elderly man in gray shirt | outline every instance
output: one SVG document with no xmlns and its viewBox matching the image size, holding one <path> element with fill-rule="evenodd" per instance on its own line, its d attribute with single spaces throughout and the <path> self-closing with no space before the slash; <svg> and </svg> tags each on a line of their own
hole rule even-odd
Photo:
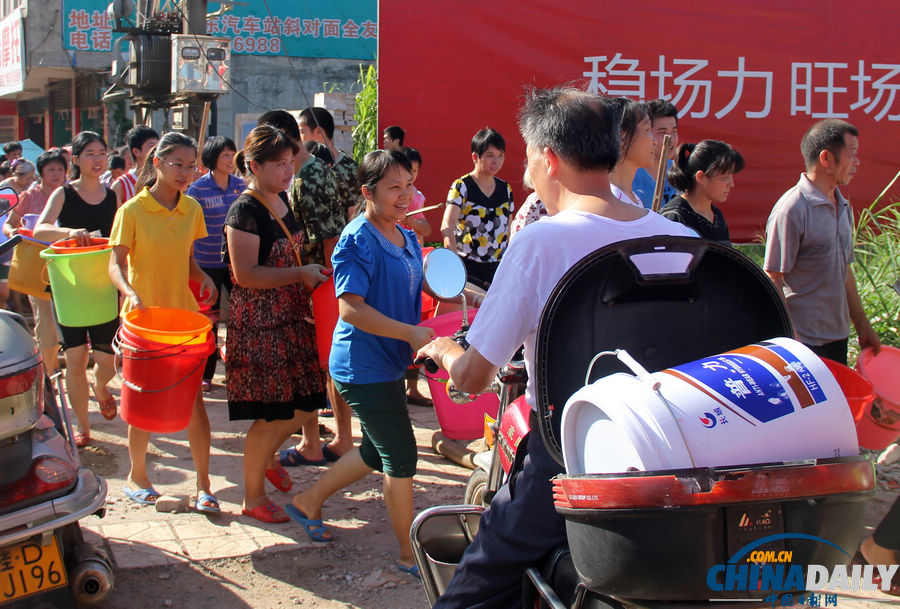
<svg viewBox="0 0 900 609">
<path fill-rule="evenodd" d="M 849 183 L 859 166 L 857 129 L 845 121 L 827 119 L 815 123 L 804 135 L 801 146 L 807 169 L 797 184 L 779 199 L 769 216 L 766 229 L 767 239 L 764 268 L 776 286 L 782 290 L 792 318 L 796 337 L 819 355 L 846 364 L 850 321 L 856 328 L 861 348 L 871 347 L 880 351 L 880 341 L 864 312 L 850 265 L 853 261 L 853 211 L 837 187 Z"/>
</svg>

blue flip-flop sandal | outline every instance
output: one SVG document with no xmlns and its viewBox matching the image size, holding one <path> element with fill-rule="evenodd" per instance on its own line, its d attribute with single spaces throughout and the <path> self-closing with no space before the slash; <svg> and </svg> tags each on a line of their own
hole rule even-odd
<svg viewBox="0 0 900 609">
<path fill-rule="evenodd" d="M 131 489 L 128 485 L 123 485 L 123 492 L 128 498 L 137 503 L 144 505 L 154 505 L 161 495 L 152 486 L 145 488 L 140 488 L 136 490 Z"/>
<path fill-rule="evenodd" d="M 333 537 L 325 537 L 325 534 L 329 532 L 328 528 L 324 525 L 322 519 L 310 519 L 301 511 L 291 503 L 284 506 L 285 513 L 293 520 L 301 525 L 311 540 L 318 542 L 325 543 L 333 541 Z"/>
</svg>

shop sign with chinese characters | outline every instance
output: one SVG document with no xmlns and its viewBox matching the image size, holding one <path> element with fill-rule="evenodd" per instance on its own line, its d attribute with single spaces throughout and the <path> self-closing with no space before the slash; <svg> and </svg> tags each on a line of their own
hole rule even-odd
<svg viewBox="0 0 900 609">
<path fill-rule="evenodd" d="M 207 35 L 231 38 L 231 50 L 233 54 L 303 57 L 315 57 L 371 60 L 375 58 L 378 29 L 376 0 L 343 0 L 339 3 L 297 2 L 293 0 L 269 0 L 265 2 L 248 2 L 245 6 L 237 5 L 223 14 L 210 17 L 207 22 Z M 120 35 L 112 32 L 113 23 L 106 13 L 107 0 L 64 0 L 63 44 L 66 49 L 84 51 L 110 51 L 114 39 Z M 210 14 L 217 12 L 219 4 L 211 1 L 207 7 Z"/>
<path fill-rule="evenodd" d="M 23 24 L 20 9 L 16 8 L 0 22 L 0 96 L 16 93 L 23 90 L 25 81 Z"/>
</svg>

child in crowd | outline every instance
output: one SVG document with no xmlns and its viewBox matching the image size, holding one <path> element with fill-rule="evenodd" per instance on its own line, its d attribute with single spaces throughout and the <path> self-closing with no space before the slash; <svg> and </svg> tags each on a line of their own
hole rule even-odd
<svg viewBox="0 0 900 609">
<path fill-rule="evenodd" d="M 133 160 L 133 166 L 112 183 L 111 189 L 116 193 L 120 205 L 131 199 L 139 189 L 136 188 L 137 180 L 149 151 L 159 142 L 159 134 L 151 128 L 146 126 L 134 126 L 126 135 L 129 151 Z"/>
<path fill-rule="evenodd" d="M 471 150 L 474 167 L 472 171 L 456 180 L 451 186 L 441 226 L 444 247 L 460 253 L 466 268 L 468 281 L 486 290 L 492 281 L 501 257 L 508 243 L 509 222 L 514 212 L 514 204 L 512 190 L 506 182 L 496 177 L 505 160 L 505 141 L 499 133 L 488 127 L 477 132 L 471 142 Z"/>
<path fill-rule="evenodd" d="M 184 194 L 197 168 L 197 148 L 193 139 L 178 132 L 169 132 L 148 152 L 137 183 L 137 193 L 116 212 L 110 242 L 113 247 L 109 270 L 109 276 L 125 299 L 121 314 L 151 306 L 171 307 L 197 311 L 198 304 L 189 287 L 189 278 L 200 283 L 200 294 L 208 294 L 204 304 L 213 304 L 218 296 L 213 280 L 199 267 L 192 253 L 195 240 L 207 236 L 202 209 L 197 201 Z M 198 511 L 219 513 L 219 503 L 211 493 L 209 477 L 210 425 L 199 388 L 187 432 L 197 477 L 197 495 L 193 505 Z M 139 504 L 153 504 L 160 496 L 151 483 L 146 470 L 146 456 L 150 433 L 129 425 L 128 438 L 131 467 L 123 490 L 126 496 Z"/>
<path fill-rule="evenodd" d="M 414 231 L 420 244 L 424 244 L 424 238 L 431 233 L 430 225 L 422 213 L 421 214 L 408 215 L 401 223 L 404 227 Z M 417 149 L 409 147 L 401 149 L 405 154 L 410 162 L 412 169 L 413 183 L 416 180 L 422 163 L 422 157 Z M 422 209 L 425 205 L 425 195 L 416 188 L 414 197 L 407 213 Z"/>
<path fill-rule="evenodd" d="M 668 173 L 668 181 L 682 193 L 667 203 L 660 211 L 663 216 L 687 226 L 703 238 L 722 242 L 730 245 L 730 235 L 724 216 L 715 203 L 724 203 L 734 185 L 734 175 L 744 169 L 744 160 L 740 153 L 724 142 L 713 140 L 703 140 L 698 144 L 688 143 L 678 147 L 675 163 Z"/>
</svg>

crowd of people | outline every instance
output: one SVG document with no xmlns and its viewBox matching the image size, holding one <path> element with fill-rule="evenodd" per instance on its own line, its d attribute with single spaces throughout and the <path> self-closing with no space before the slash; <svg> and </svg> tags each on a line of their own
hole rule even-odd
<svg viewBox="0 0 900 609">
<path fill-rule="evenodd" d="M 530 380 L 533 376 L 535 334 L 542 307 L 561 276 L 583 256 L 608 243 L 651 235 L 697 236 L 730 244 L 725 214 L 720 210 L 745 163 L 739 151 L 716 139 L 678 145 L 678 109 L 666 100 L 607 99 L 566 87 L 530 92 L 518 120 L 528 159 L 524 182 L 534 192 L 517 208 L 509 182 L 500 178 L 507 146 L 503 135 L 486 126 L 471 141 L 472 170 L 451 183 L 440 227 L 442 244 L 461 255 L 469 282 L 487 292 L 474 300 L 481 307 L 468 335 L 468 350 L 422 326 L 422 246 L 432 229 L 420 213 L 426 197 L 414 187 L 423 155 L 407 145 L 401 126 L 384 129 L 384 149 L 370 152 L 358 163 L 334 146 L 334 119 L 323 108 L 309 107 L 296 118 L 284 109 L 265 112 L 240 146 L 224 136 L 210 137 L 201 145 L 179 132 L 159 133 L 143 125 L 129 130 L 125 147 L 110 152 L 101 135 L 89 131 L 76 134 L 69 151 L 48 150 L 32 164 L 17 157 L 15 145 L 4 146 L 11 174 L 2 184 L 20 193 L 20 203 L 2 227 L 11 236 L 28 214 L 37 216 L 33 237 L 46 241 L 69 238 L 86 245 L 93 234 L 108 237 L 112 250 L 108 274 L 120 293 L 121 314 L 155 305 L 196 311 L 203 304 L 215 321 L 228 294 L 225 345 L 209 357 L 187 431 L 196 475 L 195 509 L 212 514 L 221 510 L 209 477 L 211 430 L 204 403 L 218 360 L 223 357 L 230 420 L 250 421 L 243 447 L 243 515 L 267 523 L 297 522 L 314 542 L 334 539 L 323 519 L 323 504 L 334 493 L 374 471 L 383 472 L 384 500 L 399 547 L 397 568 L 417 574 L 409 541 L 417 451 L 407 404 L 427 404 L 409 371 L 414 355 L 432 357 L 462 391 L 480 392 L 523 343 Z M 799 339 L 824 356 L 846 363 L 849 323 L 854 323 L 862 346 L 880 347 L 862 308 L 849 267 L 853 254 L 851 213 L 838 187 L 849 182 L 858 166 L 858 132 L 846 122 L 826 119 L 810 127 L 801 145 L 807 171 L 776 204 L 768 221 L 765 269 L 785 296 Z M 537 434 L 530 435 L 521 468 L 495 498 L 439 607 L 514 606 L 523 570 L 565 536 L 564 523 L 553 507 L 549 478 L 561 472 Z M 87 328 L 56 325 L 48 303 L 32 298 L 37 340 L 49 370 L 54 368 L 60 344 L 66 361 L 66 387 L 76 415 L 79 447 L 91 442 L 87 412 L 91 392 L 107 420 L 116 416 L 117 402 L 107 386 L 115 374 L 112 344 L 120 320 Z M 133 501 L 150 505 L 160 497 L 146 469 L 149 431 L 128 427 L 130 467 L 123 493 Z M 327 367 L 320 365 L 310 293 L 332 274 L 339 310 Z M 321 478 L 282 506 L 270 497 L 266 482 L 285 494 L 294 488 L 287 467 L 335 462 Z M 661 156 L 668 167 L 661 214 L 649 211 Z M 318 412 L 332 412 L 336 434 L 326 445 L 320 439 Z M 363 432 L 354 445 L 350 420 L 355 413 Z M 524 276 L 533 284 L 525 297 L 519 287 Z M 534 406 L 531 380 L 525 397 Z M 288 442 L 301 429 L 301 441 Z"/>
</svg>

